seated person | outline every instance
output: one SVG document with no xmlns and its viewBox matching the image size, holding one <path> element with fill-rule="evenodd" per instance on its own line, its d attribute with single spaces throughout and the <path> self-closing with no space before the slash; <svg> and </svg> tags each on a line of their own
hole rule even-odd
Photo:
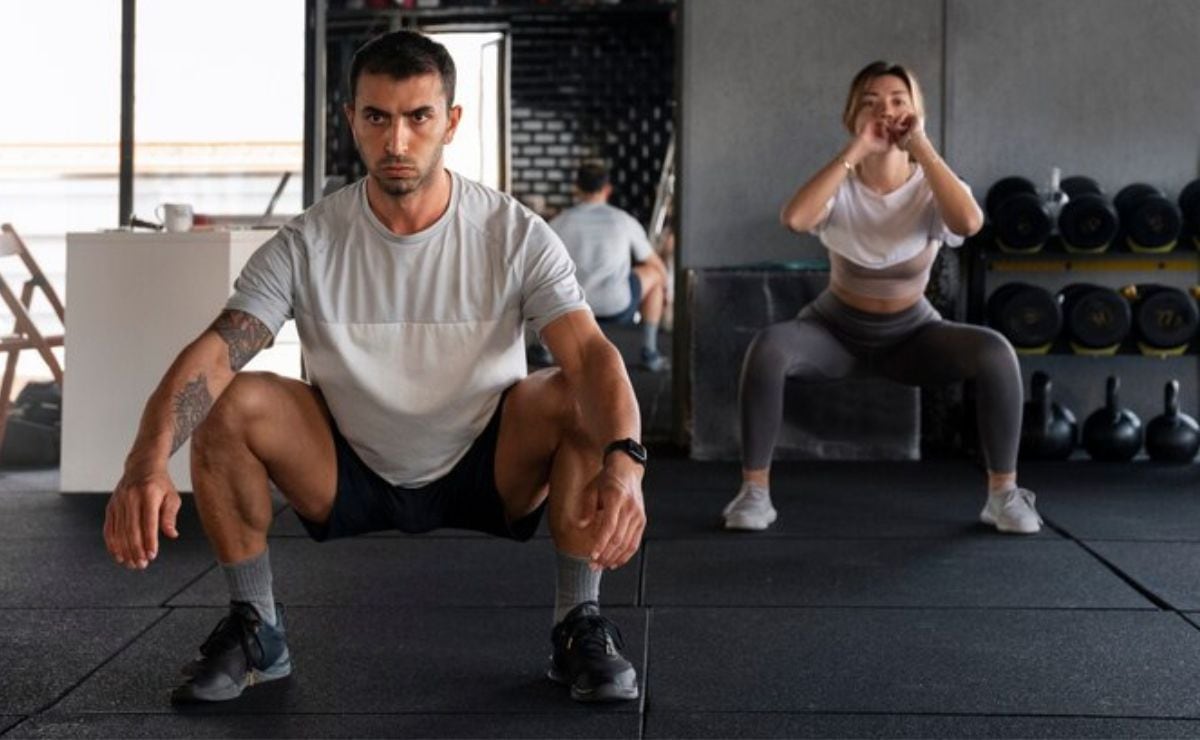
<svg viewBox="0 0 1200 740">
<path fill-rule="evenodd" d="M 666 266 L 652 248 L 642 226 L 629 214 L 608 204 L 612 191 L 607 168 L 602 163 L 586 162 L 579 168 L 576 179 L 577 203 L 550 221 L 550 225 L 563 241 L 576 266 L 577 276 L 584 289 L 586 299 L 599 323 L 622 324 L 633 323 L 636 312 L 641 312 L 643 340 L 641 356 L 642 366 L 654 372 L 664 371 L 669 366 L 657 346 L 657 334 L 662 317 L 668 279 Z"/>
</svg>

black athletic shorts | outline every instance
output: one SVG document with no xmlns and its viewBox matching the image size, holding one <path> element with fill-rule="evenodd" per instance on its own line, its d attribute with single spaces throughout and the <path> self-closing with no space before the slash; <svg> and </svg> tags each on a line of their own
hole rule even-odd
<svg viewBox="0 0 1200 740">
<path fill-rule="evenodd" d="M 377 531 L 397 529 L 409 533 L 421 533 L 441 528 L 453 528 L 473 530 L 520 541 L 528 540 L 535 533 L 545 508 L 545 503 L 529 515 L 511 523 L 506 520 L 503 503 L 495 484 L 494 460 L 506 390 L 488 424 L 466 453 L 444 477 L 417 488 L 395 486 L 380 477 L 363 462 L 334 425 L 332 431 L 336 449 L 337 471 L 337 490 L 329 520 L 322 524 L 299 518 L 311 537 L 318 542 Z"/>
</svg>

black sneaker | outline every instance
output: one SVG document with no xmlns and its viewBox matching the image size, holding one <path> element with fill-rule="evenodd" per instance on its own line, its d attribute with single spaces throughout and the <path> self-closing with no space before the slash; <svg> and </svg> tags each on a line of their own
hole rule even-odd
<svg viewBox="0 0 1200 740">
<path fill-rule="evenodd" d="M 547 675 L 553 681 L 570 686 L 571 699 L 583 702 L 614 701 L 636 699 L 639 693 L 635 668 L 618 652 L 623 646 L 623 639 L 619 630 L 611 621 L 600 615 L 597 602 L 588 601 L 577 606 L 553 629 L 551 637 L 554 650 Z"/>
<path fill-rule="evenodd" d="M 181 671 L 189 680 L 172 691 L 172 701 L 181 703 L 226 701 L 239 697 L 247 686 L 287 677 L 291 672 L 290 656 L 287 648 L 282 609 L 276 605 L 276 626 L 268 625 L 260 619 L 253 606 L 245 602 L 232 602 L 228 616 L 222 619 L 200 648 L 200 657 L 186 666 Z"/>
<path fill-rule="evenodd" d="M 649 350 L 644 347 L 641 349 L 640 362 L 640 367 L 653 373 L 660 373 L 670 370 L 670 362 L 665 356 L 656 350 Z"/>
</svg>

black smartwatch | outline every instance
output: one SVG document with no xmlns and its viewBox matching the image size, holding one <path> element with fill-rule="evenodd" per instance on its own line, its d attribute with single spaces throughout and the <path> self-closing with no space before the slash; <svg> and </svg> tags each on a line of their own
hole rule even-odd
<svg viewBox="0 0 1200 740">
<path fill-rule="evenodd" d="M 605 447 L 602 457 L 602 462 L 606 461 L 609 454 L 615 451 L 619 451 L 625 453 L 636 462 L 644 467 L 647 463 L 648 457 L 647 451 L 645 447 L 637 441 L 631 438 L 626 438 L 612 442 Z"/>
</svg>

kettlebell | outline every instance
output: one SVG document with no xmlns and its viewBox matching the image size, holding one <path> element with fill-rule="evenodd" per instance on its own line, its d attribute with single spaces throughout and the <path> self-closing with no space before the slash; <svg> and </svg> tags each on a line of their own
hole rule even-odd
<svg viewBox="0 0 1200 740">
<path fill-rule="evenodd" d="M 1119 377 L 1109 376 L 1107 380 L 1106 393 L 1106 405 L 1092 413 L 1085 422 L 1083 433 L 1083 445 L 1092 459 L 1104 461 L 1127 461 L 1133 458 L 1141 448 L 1143 437 L 1142 423 L 1134 412 L 1118 407 Z"/>
<path fill-rule="evenodd" d="M 1145 442 L 1148 453 L 1152 460 L 1168 462 L 1191 462 L 1200 450 L 1200 427 L 1195 419 L 1179 410 L 1179 382 L 1173 378 L 1164 386 L 1164 413 L 1152 419 L 1147 425 Z"/>
<path fill-rule="evenodd" d="M 1062 460 L 1068 458 L 1078 441 L 1078 428 L 1075 417 L 1070 410 L 1051 399 L 1052 379 L 1045 373 L 1037 370 L 1031 378 L 1031 399 L 1024 404 L 1019 453 L 1020 459 L 1043 460 Z"/>
</svg>

